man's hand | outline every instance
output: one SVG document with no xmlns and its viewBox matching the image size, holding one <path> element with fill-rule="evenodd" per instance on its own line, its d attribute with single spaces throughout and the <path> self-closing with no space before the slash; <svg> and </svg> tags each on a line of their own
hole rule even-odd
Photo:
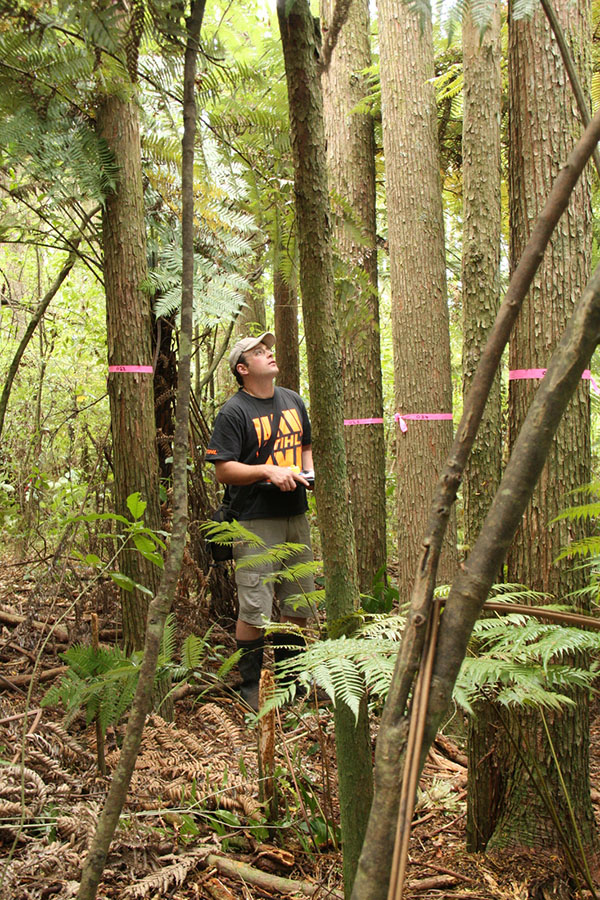
<svg viewBox="0 0 600 900">
<path fill-rule="evenodd" d="M 271 465 L 265 465 L 264 468 L 267 479 L 281 491 L 292 491 L 296 489 L 298 483 L 303 484 L 306 488 L 310 487 L 309 483 L 299 470 L 291 469 L 293 468 Z"/>
</svg>

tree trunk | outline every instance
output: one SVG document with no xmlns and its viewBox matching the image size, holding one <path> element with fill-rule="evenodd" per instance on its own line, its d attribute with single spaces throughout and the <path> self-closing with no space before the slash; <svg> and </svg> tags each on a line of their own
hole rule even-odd
<svg viewBox="0 0 600 900">
<path fill-rule="evenodd" d="M 463 240 L 462 273 L 463 330 L 463 397 L 467 396 L 480 355 L 496 317 L 500 302 L 501 184 L 500 136 L 501 86 L 500 9 L 496 1 L 490 25 L 482 39 L 479 28 L 473 23 L 470 7 L 464 11 L 462 35 L 464 78 L 463 134 Z M 500 481 L 502 453 L 502 421 L 499 371 L 495 377 L 463 479 L 464 541 L 467 556 L 480 531 Z M 468 743 L 469 755 L 467 805 L 467 848 L 472 851 L 484 849 L 488 835 L 486 829 L 496 799 L 494 785 L 497 781 L 497 761 L 493 750 L 498 723 L 489 704 L 482 702 L 477 704 L 475 716 L 469 719 Z"/>
<path fill-rule="evenodd" d="M 125 99 L 115 94 L 103 98 L 97 108 L 97 130 L 112 152 L 120 174 L 116 191 L 107 197 L 103 210 L 102 223 L 107 320 L 108 366 L 152 366 L 150 300 L 142 288 L 147 272 L 140 141 L 137 106 L 133 98 Z M 145 525 L 158 530 L 161 524 L 158 491 L 158 462 L 156 448 L 152 373 L 117 372 L 108 375 L 108 385 L 113 439 L 115 512 L 128 517 L 127 496 L 138 491 L 146 502 Z M 148 601 L 144 593 L 122 591 L 123 629 L 126 650 L 142 649 Z M 161 572 L 138 552 L 126 551 L 120 560 L 121 570 L 135 582 L 155 591 Z M 129 82 L 125 87 L 130 94 L 134 87 Z"/>
<path fill-rule="evenodd" d="M 463 397 L 467 396 L 480 355 L 496 317 L 500 303 L 501 185 L 500 133 L 501 87 L 500 9 L 496 1 L 492 22 L 481 40 L 480 29 L 474 25 L 469 7 L 464 12 L 462 33 L 463 43 L 464 91 L 462 150 L 463 160 L 463 222 L 462 285 L 463 321 Z M 500 373 L 495 377 L 463 480 L 464 523 L 466 553 L 480 531 L 498 486 L 501 474 L 502 432 Z"/>
<path fill-rule="evenodd" d="M 294 285 L 285 281 L 279 269 L 277 251 L 274 255 L 273 280 L 274 306 L 274 324 L 276 340 L 276 351 L 279 373 L 276 384 L 298 392 L 300 391 L 300 367 L 298 337 L 298 298 Z"/>
<path fill-rule="evenodd" d="M 349 504 L 343 420 L 342 378 L 338 329 L 336 324 L 322 94 L 317 66 L 319 49 L 316 29 L 307 0 L 295 0 L 286 11 L 286 0 L 278 0 L 278 14 L 284 57 L 288 90 L 300 257 L 300 280 L 306 336 L 316 470 L 318 474 L 315 485 L 326 585 L 328 629 L 331 635 L 341 634 L 345 620 L 357 607 L 359 598 L 351 512 Z M 372 790 L 371 750 L 366 703 L 364 698 L 357 722 L 345 704 L 338 704 L 335 713 L 336 745 L 338 760 L 340 810 L 344 858 L 343 863 L 346 895 L 350 894 L 369 813 Z"/>
<path fill-rule="evenodd" d="M 342 359 L 345 420 L 349 421 L 377 419 L 381 421 L 345 425 L 345 438 L 353 514 L 360 591 L 367 592 L 372 589 L 375 574 L 386 564 L 385 453 L 377 280 L 374 137 L 372 116 L 355 114 L 353 109 L 366 93 L 366 83 L 359 73 L 371 64 L 368 0 L 353 0 L 327 67 L 322 76 L 330 191 L 349 208 L 362 233 L 360 241 L 345 225 L 342 214 L 335 219 L 334 241 L 346 275 L 337 282 L 336 298 L 339 308 L 338 320 L 347 323 L 342 333 Z M 326 33 L 331 26 L 335 5 L 334 0 L 321 0 L 322 27 Z"/>
<path fill-rule="evenodd" d="M 418 20 L 405 5 L 394 0 L 379 0 L 381 80 L 392 307 L 396 410 L 401 414 L 449 415 L 452 411 L 449 328 L 446 285 L 446 270 L 435 99 L 432 81 L 434 73 L 431 19 L 425 23 L 422 32 Z M 400 601 L 408 600 L 422 547 L 419 541 L 425 531 L 430 500 L 452 441 L 452 422 L 442 420 L 408 421 L 405 433 L 399 425 L 396 432 L 399 578 Z M 439 577 L 449 582 L 457 563 L 454 513 L 447 530 Z"/>
<path fill-rule="evenodd" d="M 509 21 L 510 129 L 509 186 L 511 224 L 511 266 L 515 266 L 556 171 L 573 145 L 573 133 L 579 131 L 576 106 L 556 42 L 541 9 L 530 21 Z M 584 585 L 585 574 L 554 560 L 571 537 L 582 536 L 576 523 L 551 523 L 556 514 L 571 502 L 568 492 L 590 481 L 589 387 L 582 381 L 563 418 L 544 469 L 508 555 L 507 579 L 549 594 L 558 602 L 565 603 L 571 593 Z M 513 373 L 545 368 L 589 272 L 591 252 L 591 212 L 589 182 L 584 176 L 573 193 L 567 212 L 556 230 L 523 309 L 510 344 L 509 365 Z M 510 747 L 503 751 L 507 761 L 500 805 L 489 846 L 560 846 L 559 834 L 542 799 L 533 788 L 525 766 Z M 585 847 L 596 849 L 596 830 L 589 792 L 589 708 L 587 694 L 575 694 L 576 706 L 547 716 L 551 738 Z M 557 807 L 561 823 L 570 823 L 567 805 L 548 742 L 537 714 L 512 715 L 508 727 L 524 747 L 527 765 L 538 767 Z M 580 73 L 586 71 L 581 49 L 589 39 L 589 4 L 558 0 L 554 6 Z M 523 380 L 509 380 L 509 438 L 513 443 L 539 382 L 529 376 Z M 573 828 L 566 829 L 574 842 Z"/>
</svg>

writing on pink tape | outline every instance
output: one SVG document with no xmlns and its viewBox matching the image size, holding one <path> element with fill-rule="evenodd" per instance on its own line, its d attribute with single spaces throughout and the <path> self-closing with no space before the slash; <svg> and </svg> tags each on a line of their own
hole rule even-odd
<svg viewBox="0 0 600 900">
<path fill-rule="evenodd" d="M 449 420 L 453 419 L 452 413 L 424 413 L 404 414 L 396 413 L 394 416 L 395 421 L 399 424 L 402 432 L 404 433 L 408 430 L 407 421 L 426 421 Z"/>
<path fill-rule="evenodd" d="M 112 365 L 108 367 L 109 373 L 153 373 L 153 367 L 145 365 Z"/>
<path fill-rule="evenodd" d="M 358 418 L 356 419 L 344 419 L 343 425 L 348 426 L 355 425 L 372 424 L 381 424 L 384 422 L 383 418 Z"/>
<path fill-rule="evenodd" d="M 540 369 L 525 369 L 509 370 L 509 380 L 520 380 L 541 379 L 545 376 L 547 369 L 544 368 Z M 591 371 L 587 369 L 583 371 L 581 378 L 584 380 L 589 380 L 592 388 L 596 394 L 600 394 L 600 389 L 592 376 Z"/>
</svg>

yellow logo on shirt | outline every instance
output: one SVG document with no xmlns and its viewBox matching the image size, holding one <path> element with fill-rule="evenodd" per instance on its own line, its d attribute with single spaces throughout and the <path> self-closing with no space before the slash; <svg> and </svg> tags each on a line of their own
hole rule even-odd
<svg viewBox="0 0 600 900">
<path fill-rule="evenodd" d="M 297 409 L 291 408 L 282 411 L 272 454 L 266 462 L 272 464 L 286 467 L 297 466 L 301 468 L 302 462 L 302 423 Z M 272 432 L 273 413 L 268 416 L 258 417 L 253 419 L 259 445 L 259 449 L 270 440 Z"/>
</svg>

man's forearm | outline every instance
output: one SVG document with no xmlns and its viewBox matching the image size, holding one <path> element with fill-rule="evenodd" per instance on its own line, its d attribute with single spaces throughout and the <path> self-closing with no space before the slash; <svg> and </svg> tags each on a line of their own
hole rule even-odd
<svg viewBox="0 0 600 900">
<path fill-rule="evenodd" d="M 302 469 L 305 471 L 312 471 L 314 467 L 312 449 L 312 445 L 307 445 L 302 447 Z"/>
<path fill-rule="evenodd" d="M 215 471 L 217 479 L 220 483 L 241 486 L 254 484 L 255 482 L 266 480 L 268 477 L 265 465 L 250 465 L 236 461 L 225 461 L 216 463 L 215 467 Z"/>
</svg>

